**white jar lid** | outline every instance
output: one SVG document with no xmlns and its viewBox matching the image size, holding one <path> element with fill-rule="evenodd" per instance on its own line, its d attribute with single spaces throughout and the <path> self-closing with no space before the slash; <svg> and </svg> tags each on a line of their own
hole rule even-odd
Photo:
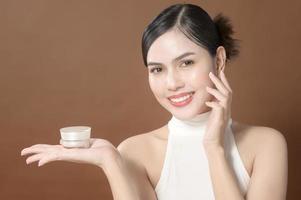
<svg viewBox="0 0 301 200">
<path fill-rule="evenodd" d="M 62 139 L 66 141 L 67 140 L 85 140 L 90 139 L 91 131 L 91 127 L 85 126 L 71 126 L 69 127 L 65 127 L 60 129 L 61 136 L 61 140 Z"/>
</svg>

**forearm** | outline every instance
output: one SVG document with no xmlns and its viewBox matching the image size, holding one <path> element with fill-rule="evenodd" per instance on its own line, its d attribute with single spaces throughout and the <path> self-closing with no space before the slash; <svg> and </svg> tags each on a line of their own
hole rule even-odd
<svg viewBox="0 0 301 200">
<path fill-rule="evenodd" d="M 233 170 L 226 159 L 224 149 L 221 147 L 205 146 L 205 150 L 208 160 L 210 172 L 211 180 L 212 180 L 213 188 L 216 200 L 223 200 L 227 199 L 236 200 L 244 200 L 244 198 L 239 188 L 239 186 L 234 174 Z"/>
<path fill-rule="evenodd" d="M 130 175 L 129 171 L 123 161 L 121 156 L 117 158 L 116 158 L 110 162 L 104 167 L 102 167 L 110 185 L 114 200 L 140 200 L 139 195 L 139 194 L 133 180 Z"/>
</svg>

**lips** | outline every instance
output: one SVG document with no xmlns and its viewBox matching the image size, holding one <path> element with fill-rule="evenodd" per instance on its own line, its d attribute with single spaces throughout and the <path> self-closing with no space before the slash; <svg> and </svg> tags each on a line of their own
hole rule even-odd
<svg viewBox="0 0 301 200">
<path fill-rule="evenodd" d="M 186 106 L 188 104 L 192 101 L 194 92 L 190 92 L 186 93 L 181 93 L 177 95 L 175 95 L 168 97 L 169 100 L 172 105 L 178 107 Z"/>
</svg>

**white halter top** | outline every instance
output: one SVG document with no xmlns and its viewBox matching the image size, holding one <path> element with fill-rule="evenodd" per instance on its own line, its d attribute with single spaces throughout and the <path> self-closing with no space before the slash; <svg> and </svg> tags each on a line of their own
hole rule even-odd
<svg viewBox="0 0 301 200">
<path fill-rule="evenodd" d="M 173 116 L 168 123 L 168 128 L 169 132 L 165 157 L 159 181 L 155 189 L 158 200 L 198 200 L 202 199 L 207 200 L 215 200 L 210 174 L 208 162 L 202 143 L 203 136 L 205 132 L 206 123 L 211 112 L 211 110 L 200 114 L 189 120 L 180 120 Z M 243 164 L 236 145 L 231 127 L 232 122 L 232 118 L 230 118 L 224 136 L 224 146 L 227 160 L 234 171 L 240 187 L 241 191 L 246 194 L 250 178 L 248 173 Z"/>
</svg>

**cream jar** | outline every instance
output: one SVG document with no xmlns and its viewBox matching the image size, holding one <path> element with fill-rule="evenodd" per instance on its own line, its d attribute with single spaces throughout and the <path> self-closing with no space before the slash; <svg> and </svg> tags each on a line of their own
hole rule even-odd
<svg viewBox="0 0 301 200">
<path fill-rule="evenodd" d="M 65 127 L 60 129 L 61 138 L 60 143 L 62 145 L 65 147 L 70 148 L 89 148 L 90 146 L 91 127 L 85 126 L 72 126 L 68 127 Z"/>
</svg>

